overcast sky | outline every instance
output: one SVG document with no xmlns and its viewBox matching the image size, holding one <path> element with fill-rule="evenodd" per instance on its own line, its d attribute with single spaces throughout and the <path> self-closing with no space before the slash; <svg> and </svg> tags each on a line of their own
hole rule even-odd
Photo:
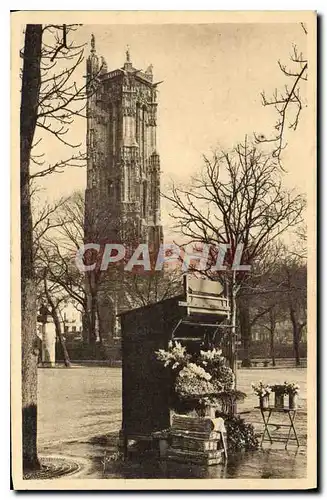
<svg viewBox="0 0 327 500">
<path fill-rule="evenodd" d="M 201 167 L 201 155 L 218 146 L 229 148 L 244 138 L 245 134 L 252 135 L 253 131 L 267 135 L 272 131 L 276 118 L 275 111 L 262 107 L 260 92 L 264 89 L 268 95 L 285 84 L 285 78 L 278 69 L 277 61 L 288 63 L 293 43 L 306 54 L 306 37 L 300 24 L 223 24 L 102 25 L 83 25 L 78 31 L 75 41 L 83 43 L 90 41 L 91 33 L 95 35 L 97 54 L 105 56 L 109 71 L 121 67 L 124 62 L 126 46 L 129 45 L 134 68 L 145 69 L 151 62 L 154 67 L 154 81 L 165 81 L 159 86 L 158 131 L 158 151 L 161 157 L 162 185 L 166 184 L 170 178 L 184 180 Z M 289 145 L 284 154 L 285 184 L 306 192 L 306 166 L 309 162 L 311 145 L 308 141 L 308 113 L 304 108 L 298 130 L 288 135 Z M 75 189 L 85 189 L 87 172 L 83 169 L 70 170 L 66 173 L 49 177 L 41 182 L 50 198 L 68 194 Z M 74 138 L 79 142 L 85 142 L 85 121 L 80 121 L 73 129 Z M 48 143 L 47 154 L 54 163 L 64 152 Z M 75 77 L 81 81 L 85 74 L 85 66 Z M 165 209 L 162 217 L 167 224 Z M 305 97 L 305 85 L 302 91 Z"/>
</svg>

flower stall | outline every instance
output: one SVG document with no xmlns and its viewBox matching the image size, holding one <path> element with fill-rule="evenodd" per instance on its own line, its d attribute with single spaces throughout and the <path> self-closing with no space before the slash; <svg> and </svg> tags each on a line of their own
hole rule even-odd
<svg viewBox="0 0 327 500">
<path fill-rule="evenodd" d="M 209 411 L 214 395 L 233 385 L 233 376 L 220 352 L 214 349 L 227 330 L 229 314 L 229 301 L 225 298 L 223 287 L 217 282 L 209 282 L 207 280 L 185 277 L 183 294 L 160 302 L 121 313 L 122 347 L 122 384 L 123 414 L 121 435 L 126 453 L 130 442 L 142 442 L 152 446 L 154 433 L 170 428 L 172 420 L 172 410 L 183 415 L 196 410 L 198 416 Z M 220 385 L 217 377 L 213 375 L 217 372 L 225 374 L 225 383 Z"/>
<path fill-rule="evenodd" d="M 236 451 L 242 449 L 255 450 L 258 444 L 255 436 L 253 426 L 247 424 L 239 417 L 234 417 L 232 410 L 234 401 L 243 399 L 246 395 L 240 391 L 235 390 L 234 383 L 235 377 L 220 349 L 214 348 L 199 351 L 191 354 L 178 342 L 170 341 L 167 350 L 160 349 L 156 354 L 157 358 L 170 373 L 170 406 L 174 413 L 170 432 L 171 442 L 168 448 L 168 457 L 203 464 L 215 464 L 227 457 L 227 450 Z M 209 425 L 211 431 L 206 434 L 199 429 Z M 178 434 L 179 439 L 175 439 Z"/>
</svg>

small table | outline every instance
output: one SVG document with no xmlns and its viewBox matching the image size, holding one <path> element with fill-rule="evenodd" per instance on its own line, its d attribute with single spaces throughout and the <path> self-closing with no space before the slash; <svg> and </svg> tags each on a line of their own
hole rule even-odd
<svg viewBox="0 0 327 500">
<path fill-rule="evenodd" d="M 278 428 L 283 427 L 287 427 L 289 430 L 286 440 L 285 449 L 287 449 L 288 443 L 292 440 L 296 440 L 297 446 L 300 446 L 295 426 L 295 420 L 298 409 L 280 408 L 272 407 L 264 408 L 259 407 L 255 407 L 256 409 L 260 409 L 262 417 L 264 424 L 264 430 L 261 441 L 261 447 L 265 439 L 266 432 L 267 433 L 270 443 L 277 442 L 284 442 L 284 438 L 272 439 L 269 430 L 269 426 L 275 426 Z M 289 424 L 271 423 L 270 418 L 272 413 L 287 414 L 289 419 Z M 291 434 L 293 430 L 294 437 L 292 439 Z"/>
</svg>

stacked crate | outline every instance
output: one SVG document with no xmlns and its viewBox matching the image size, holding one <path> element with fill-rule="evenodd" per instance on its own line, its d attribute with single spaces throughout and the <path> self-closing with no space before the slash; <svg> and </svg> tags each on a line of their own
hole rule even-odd
<svg viewBox="0 0 327 500">
<path fill-rule="evenodd" d="M 212 419 L 208 417 L 192 417 L 181 415 L 174 415 L 170 432 L 170 445 L 168 449 L 167 458 L 175 461 L 206 465 L 212 465 L 221 463 L 227 456 L 226 440 L 224 424 L 222 419 Z"/>
</svg>

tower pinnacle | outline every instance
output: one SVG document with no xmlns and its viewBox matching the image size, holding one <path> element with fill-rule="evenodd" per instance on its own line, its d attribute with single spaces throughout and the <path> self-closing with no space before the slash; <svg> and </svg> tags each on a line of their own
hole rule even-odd
<svg viewBox="0 0 327 500">
<path fill-rule="evenodd" d="M 153 76 L 153 66 L 151 63 L 147 68 L 145 72 L 145 74 L 152 82 Z"/>
<path fill-rule="evenodd" d="M 99 64 L 98 57 L 96 53 L 95 44 L 95 38 L 93 33 L 91 36 L 91 48 L 89 56 L 88 55 L 86 63 L 87 69 L 87 77 L 89 81 L 98 73 L 99 69 Z"/>
</svg>

